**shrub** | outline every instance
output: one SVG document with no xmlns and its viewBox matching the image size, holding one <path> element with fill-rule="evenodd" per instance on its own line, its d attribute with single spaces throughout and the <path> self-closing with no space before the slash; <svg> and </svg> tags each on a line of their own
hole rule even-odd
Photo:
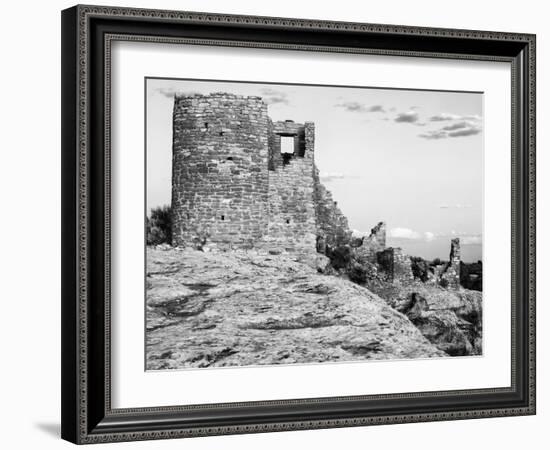
<svg viewBox="0 0 550 450">
<path fill-rule="evenodd" d="M 331 248 L 327 248 L 327 255 L 331 261 L 331 265 L 336 269 L 342 269 L 350 267 L 352 262 L 352 255 L 350 247 L 346 246 L 341 246 L 333 249 Z"/>
<path fill-rule="evenodd" d="M 411 266 L 412 272 L 414 277 L 421 280 L 422 282 L 426 282 L 428 279 L 429 263 L 420 257 L 411 257 Z"/>
<path fill-rule="evenodd" d="M 362 284 L 366 282 L 367 280 L 367 271 L 365 267 L 358 263 L 355 263 L 349 268 L 348 273 L 349 279 L 354 282 L 358 284 Z"/>
<path fill-rule="evenodd" d="M 164 243 L 171 244 L 172 239 L 171 230 L 171 207 L 167 205 L 162 207 L 158 207 L 151 210 L 150 218 L 147 218 L 146 237 L 147 241 L 147 245 L 158 245 Z"/>
</svg>

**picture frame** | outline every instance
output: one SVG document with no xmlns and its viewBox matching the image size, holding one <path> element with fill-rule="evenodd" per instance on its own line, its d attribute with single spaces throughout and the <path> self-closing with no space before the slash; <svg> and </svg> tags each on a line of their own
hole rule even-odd
<svg viewBox="0 0 550 450">
<path fill-rule="evenodd" d="M 79 5 L 62 11 L 62 438 L 77 444 L 171 438 L 463 419 L 535 414 L 535 35 L 525 34 L 294 19 Z M 117 40 L 176 45 L 183 42 L 193 45 L 288 50 L 326 52 L 339 54 L 442 59 L 453 61 L 497 61 L 509 64 L 511 76 L 511 211 L 511 358 L 510 385 L 475 389 L 444 390 L 348 396 L 339 394 L 336 388 L 333 396 L 219 403 L 119 408 L 112 408 L 112 375 L 115 365 L 111 354 L 112 312 L 111 283 L 111 184 L 115 175 L 111 170 L 111 47 Z"/>
</svg>

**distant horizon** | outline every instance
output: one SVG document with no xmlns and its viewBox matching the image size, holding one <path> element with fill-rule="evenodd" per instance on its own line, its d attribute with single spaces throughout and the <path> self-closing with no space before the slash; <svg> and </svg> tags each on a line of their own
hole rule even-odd
<svg viewBox="0 0 550 450">
<path fill-rule="evenodd" d="M 262 97 L 268 105 L 268 114 L 274 120 L 313 121 L 316 127 L 315 160 L 323 182 L 348 220 L 350 228 L 365 234 L 381 220 L 387 224 L 387 247 L 401 247 L 406 254 L 430 260 L 437 258 L 448 261 L 451 238 L 460 237 L 462 261 L 467 262 L 482 260 L 483 132 L 483 97 L 481 93 L 316 86 L 204 81 L 154 78 L 146 81 L 147 117 L 147 215 L 152 208 L 171 204 L 172 111 L 174 94 L 179 93 L 209 94 L 215 91 Z"/>
</svg>

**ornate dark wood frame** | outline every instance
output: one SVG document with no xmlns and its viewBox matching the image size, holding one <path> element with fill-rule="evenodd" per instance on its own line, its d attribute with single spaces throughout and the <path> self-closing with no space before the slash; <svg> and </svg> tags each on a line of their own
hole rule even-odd
<svg viewBox="0 0 550 450">
<path fill-rule="evenodd" d="M 351 426 L 535 414 L 535 35 L 293 19 L 89 6 L 76 6 L 62 12 L 62 438 L 77 443 L 88 443 Z M 319 51 L 501 61 L 510 62 L 512 69 L 512 193 L 512 343 L 512 385 L 504 388 L 342 397 L 128 409 L 112 409 L 110 399 L 110 62 L 110 49 L 112 40 L 125 40 Z"/>
</svg>

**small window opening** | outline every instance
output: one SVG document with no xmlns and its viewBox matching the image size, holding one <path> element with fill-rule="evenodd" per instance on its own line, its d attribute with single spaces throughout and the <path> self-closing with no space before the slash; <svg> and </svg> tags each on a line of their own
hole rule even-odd
<svg viewBox="0 0 550 450">
<path fill-rule="evenodd" d="M 233 161 L 235 159 L 232 157 L 227 157 L 226 159 L 229 161 Z"/>
<path fill-rule="evenodd" d="M 222 132 L 221 130 L 219 133 L 219 136 L 223 136 L 224 134 L 223 130 Z"/>
<path fill-rule="evenodd" d="M 221 215 L 221 220 L 224 221 L 225 220 L 225 216 L 223 215 Z"/>
<path fill-rule="evenodd" d="M 292 136 L 281 136 L 281 153 L 284 154 L 294 154 L 294 137 Z"/>
<path fill-rule="evenodd" d="M 205 121 L 204 126 L 207 130 L 209 125 L 209 124 L 210 123 L 206 122 Z"/>
<path fill-rule="evenodd" d="M 286 219 L 286 224 L 290 224 L 290 220 L 288 219 Z"/>
</svg>

